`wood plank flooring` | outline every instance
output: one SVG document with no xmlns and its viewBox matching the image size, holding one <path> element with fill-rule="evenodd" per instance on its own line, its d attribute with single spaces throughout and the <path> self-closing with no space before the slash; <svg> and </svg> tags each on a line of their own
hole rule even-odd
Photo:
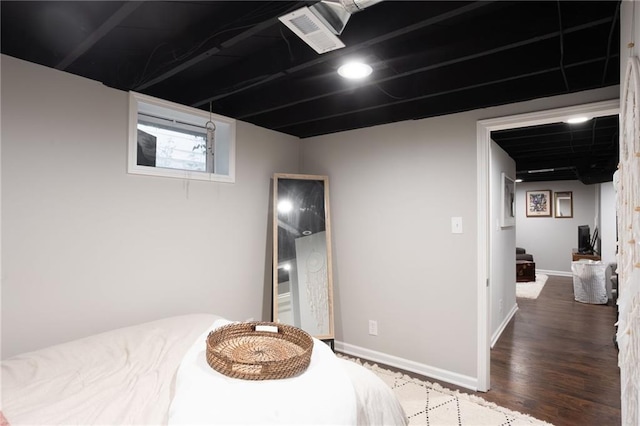
<svg viewBox="0 0 640 426">
<path fill-rule="evenodd" d="M 519 309 L 507 327 L 491 352 L 491 388 L 487 393 L 475 392 L 388 366 L 382 366 L 424 380 L 439 383 L 446 387 L 475 395 L 509 409 L 527 414 L 558 426 L 612 426 L 621 424 L 620 409 L 620 378 L 617 363 L 618 353 L 613 340 L 615 332 L 616 310 L 615 305 L 592 305 L 573 301 L 573 278 L 550 276 L 538 299 L 517 299 Z"/>
<path fill-rule="evenodd" d="M 491 391 L 478 395 L 501 406 L 525 413 L 558 426 L 568 425 L 620 425 L 620 379 L 617 358 L 618 354 L 613 338 L 615 333 L 616 309 L 613 303 L 606 305 L 584 304 L 573 300 L 573 278 L 550 276 L 538 299 L 517 299 L 519 310 L 491 352 Z"/>
</svg>

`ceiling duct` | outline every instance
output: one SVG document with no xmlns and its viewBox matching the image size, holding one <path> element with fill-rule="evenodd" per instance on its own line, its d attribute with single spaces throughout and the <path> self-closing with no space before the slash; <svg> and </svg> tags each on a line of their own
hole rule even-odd
<svg viewBox="0 0 640 426">
<path fill-rule="evenodd" d="M 344 29 L 351 15 L 382 1 L 383 0 L 323 0 L 309 7 L 305 7 L 278 18 L 282 22 L 319 54 L 345 47 L 338 37 Z"/>
</svg>

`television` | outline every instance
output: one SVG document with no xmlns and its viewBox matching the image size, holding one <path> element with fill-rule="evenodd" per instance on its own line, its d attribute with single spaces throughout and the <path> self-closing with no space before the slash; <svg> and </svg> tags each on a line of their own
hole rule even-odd
<svg viewBox="0 0 640 426">
<path fill-rule="evenodd" d="M 591 254 L 593 249 L 591 242 L 590 229 L 588 225 L 579 225 L 578 228 L 578 253 L 585 254 Z"/>
</svg>

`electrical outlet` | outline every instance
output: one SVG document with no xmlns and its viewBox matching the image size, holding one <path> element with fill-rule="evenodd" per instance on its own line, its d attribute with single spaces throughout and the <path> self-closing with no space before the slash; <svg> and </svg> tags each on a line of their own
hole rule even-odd
<svg viewBox="0 0 640 426">
<path fill-rule="evenodd" d="M 373 320 L 369 320 L 369 335 L 377 336 L 378 334 L 378 326 L 377 321 Z"/>
</svg>

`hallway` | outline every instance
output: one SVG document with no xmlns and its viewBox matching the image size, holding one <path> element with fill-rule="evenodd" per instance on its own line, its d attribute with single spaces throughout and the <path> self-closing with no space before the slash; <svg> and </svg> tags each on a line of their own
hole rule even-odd
<svg viewBox="0 0 640 426">
<path fill-rule="evenodd" d="M 558 426 L 620 425 L 620 378 L 617 363 L 618 354 L 613 339 L 615 333 L 616 309 L 610 300 L 609 305 L 593 305 L 576 302 L 573 298 L 573 283 L 570 277 L 550 276 L 538 299 L 517 299 L 519 309 L 491 352 L 491 391 L 477 394 L 483 398 L 513 410 L 523 412 Z"/>
</svg>

